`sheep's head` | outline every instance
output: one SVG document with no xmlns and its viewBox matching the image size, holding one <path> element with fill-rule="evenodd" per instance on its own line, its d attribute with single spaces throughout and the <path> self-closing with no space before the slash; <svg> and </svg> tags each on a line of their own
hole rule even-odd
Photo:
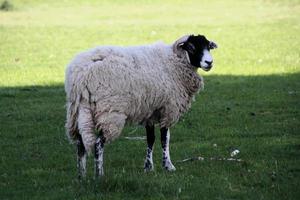
<svg viewBox="0 0 300 200">
<path fill-rule="evenodd" d="M 186 52 L 187 57 L 191 65 L 202 68 L 203 70 L 208 71 L 212 68 L 213 64 L 213 59 L 210 53 L 210 50 L 213 49 L 217 48 L 217 44 L 215 42 L 207 40 L 204 35 L 193 36 L 195 35 L 189 35 L 179 39 L 176 48 L 178 48 Z"/>
</svg>

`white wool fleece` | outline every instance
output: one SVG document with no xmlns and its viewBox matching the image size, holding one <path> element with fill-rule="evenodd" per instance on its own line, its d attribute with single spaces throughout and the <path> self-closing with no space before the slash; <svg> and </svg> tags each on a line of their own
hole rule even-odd
<svg viewBox="0 0 300 200">
<path fill-rule="evenodd" d="M 177 46 L 186 36 L 177 41 L 172 45 L 167 45 L 161 42 L 150 45 L 130 47 L 102 46 L 95 48 L 77 55 L 67 68 L 66 73 L 65 88 L 67 96 L 67 119 L 66 126 L 68 135 L 72 139 L 76 139 L 78 134 L 82 135 L 84 146 L 90 151 L 95 141 L 94 129 L 102 130 L 106 141 L 110 141 L 119 136 L 125 123 L 129 123 L 150 124 L 159 123 L 161 127 L 169 127 L 175 124 L 183 113 L 189 109 L 193 97 L 203 86 L 202 78 L 196 73 L 196 68 L 190 65 L 183 50 L 179 50 Z M 85 120 L 77 116 L 88 116 Z"/>
</svg>

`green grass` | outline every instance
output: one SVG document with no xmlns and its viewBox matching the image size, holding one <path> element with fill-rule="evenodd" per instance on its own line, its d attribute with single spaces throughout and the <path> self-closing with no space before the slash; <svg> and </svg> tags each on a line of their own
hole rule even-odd
<svg viewBox="0 0 300 200">
<path fill-rule="evenodd" d="M 66 0 L 62 1 L 38 0 L 10 0 L 13 10 L 9 11 L 0 11 L 0 181 L 0 199 L 209 199 L 299 199 L 300 171 L 300 48 L 300 11 L 300 2 L 296 0 L 271 0 L 219 1 L 215 0 L 191 1 L 138 1 L 95 1 Z M 200 33 L 217 42 L 220 47 L 213 52 L 215 67 L 208 73 L 198 71 L 205 79 L 205 91 L 198 96 L 191 109 L 171 131 L 171 154 L 173 162 L 194 156 L 215 157 L 228 157 L 232 149 L 237 148 L 241 153 L 237 156 L 245 161 L 241 163 L 221 161 L 199 161 L 175 164 L 177 171 L 169 174 L 160 168 L 161 152 L 158 139 L 154 151 L 155 172 L 145 174 L 142 169 L 145 152 L 145 142 L 125 140 L 124 136 L 144 136 L 143 128 L 126 127 L 122 136 L 114 142 L 106 146 L 105 155 L 105 176 L 99 181 L 93 180 L 92 159 L 89 160 L 88 179 L 82 183 L 78 182 L 77 177 L 75 147 L 69 144 L 64 133 L 65 110 L 64 106 L 65 96 L 63 87 L 65 67 L 76 53 L 95 46 L 105 44 L 128 45 L 145 44 L 160 40 L 170 43 L 186 33 Z"/>
</svg>

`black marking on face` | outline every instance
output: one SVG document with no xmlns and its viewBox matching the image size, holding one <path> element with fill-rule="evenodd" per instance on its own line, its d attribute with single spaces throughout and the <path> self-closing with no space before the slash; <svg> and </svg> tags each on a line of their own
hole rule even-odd
<svg viewBox="0 0 300 200">
<path fill-rule="evenodd" d="M 200 63 L 202 60 L 204 50 L 210 51 L 210 49 L 216 48 L 215 43 L 213 43 L 213 44 L 202 35 L 198 35 L 198 36 L 191 35 L 187 40 L 187 41 L 181 44 L 181 48 L 187 51 L 191 65 L 195 66 L 196 67 L 201 67 Z"/>
</svg>

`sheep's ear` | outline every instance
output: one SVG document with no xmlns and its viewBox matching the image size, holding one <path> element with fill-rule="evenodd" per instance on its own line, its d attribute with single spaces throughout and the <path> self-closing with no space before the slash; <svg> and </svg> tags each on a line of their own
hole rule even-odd
<svg viewBox="0 0 300 200">
<path fill-rule="evenodd" d="M 218 46 L 215 42 L 211 41 L 210 41 L 209 45 L 209 49 L 214 49 L 218 48 Z"/>
</svg>

